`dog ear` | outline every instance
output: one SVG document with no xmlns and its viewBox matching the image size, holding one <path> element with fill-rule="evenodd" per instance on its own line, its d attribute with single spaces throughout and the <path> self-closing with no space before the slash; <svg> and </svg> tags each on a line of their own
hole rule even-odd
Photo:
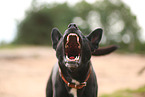
<svg viewBox="0 0 145 97">
<path fill-rule="evenodd" d="M 98 45 L 102 37 L 102 32 L 104 31 L 100 28 L 99 28 L 97 29 L 96 29 L 87 36 L 88 40 L 91 42 L 91 50 L 93 51 L 98 48 Z"/>
<path fill-rule="evenodd" d="M 51 37 L 53 48 L 56 50 L 57 45 L 59 41 L 62 36 L 58 29 L 57 28 L 53 28 L 51 33 Z"/>
<path fill-rule="evenodd" d="M 111 45 L 113 46 L 103 47 L 99 48 L 93 51 L 95 52 L 92 52 L 92 55 L 95 56 L 99 56 L 106 55 L 111 53 L 119 48 L 119 46 L 115 45 Z"/>
</svg>

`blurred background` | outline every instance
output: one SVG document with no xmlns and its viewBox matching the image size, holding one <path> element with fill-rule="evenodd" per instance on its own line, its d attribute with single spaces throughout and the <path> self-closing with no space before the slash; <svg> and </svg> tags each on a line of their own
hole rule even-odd
<svg viewBox="0 0 145 97">
<path fill-rule="evenodd" d="M 103 28 L 103 36 L 100 45 L 100 47 L 106 46 L 114 44 L 120 46 L 116 53 L 111 54 L 107 56 L 99 57 L 92 57 L 93 64 L 98 77 L 99 89 L 99 97 L 145 97 L 145 31 L 145 18 L 144 7 L 145 1 L 141 0 L 133 0 L 135 1 L 127 0 L 70 0 L 27 0 L 23 1 L 17 0 L 7 1 L 9 0 L 5 0 L 0 2 L 0 11 L 1 15 L 0 22 L 0 84 L 0 97 L 34 97 L 45 96 L 45 87 L 50 73 L 53 66 L 57 60 L 55 56 L 55 52 L 51 46 L 51 32 L 52 28 L 56 27 L 61 31 L 62 35 L 67 28 L 68 24 L 73 22 L 77 24 L 81 31 L 86 35 L 90 33 L 93 30 L 99 27 Z"/>
</svg>

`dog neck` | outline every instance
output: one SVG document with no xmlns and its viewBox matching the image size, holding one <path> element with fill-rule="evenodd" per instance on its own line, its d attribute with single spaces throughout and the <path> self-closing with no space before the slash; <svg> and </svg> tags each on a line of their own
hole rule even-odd
<svg viewBox="0 0 145 97">
<path fill-rule="evenodd" d="M 62 74 L 60 67 L 59 70 L 60 76 L 65 83 L 66 83 L 68 87 L 77 89 L 81 89 L 87 85 L 87 82 L 89 78 L 92 71 L 92 68 L 90 67 L 88 74 L 83 82 L 81 82 L 81 83 L 77 81 L 74 79 L 73 78 L 71 82 L 70 82 L 66 80 L 63 74 L 63 72 Z"/>
</svg>

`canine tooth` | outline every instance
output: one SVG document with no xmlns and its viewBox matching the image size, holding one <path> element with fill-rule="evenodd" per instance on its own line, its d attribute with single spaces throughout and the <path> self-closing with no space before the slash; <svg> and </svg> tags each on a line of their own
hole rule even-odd
<svg viewBox="0 0 145 97">
<path fill-rule="evenodd" d="M 69 34 L 67 37 L 67 42 L 69 42 Z"/>
<path fill-rule="evenodd" d="M 79 37 L 77 35 L 77 41 L 79 44 Z"/>
<path fill-rule="evenodd" d="M 79 60 L 79 56 L 76 56 L 75 60 Z"/>
<path fill-rule="evenodd" d="M 80 56 L 78 56 L 78 61 L 80 58 Z"/>
<path fill-rule="evenodd" d="M 77 35 L 77 43 L 79 44 L 78 48 L 80 49 L 81 47 L 80 46 L 79 37 Z"/>
<path fill-rule="evenodd" d="M 66 59 L 69 60 L 68 56 L 66 54 Z"/>
</svg>

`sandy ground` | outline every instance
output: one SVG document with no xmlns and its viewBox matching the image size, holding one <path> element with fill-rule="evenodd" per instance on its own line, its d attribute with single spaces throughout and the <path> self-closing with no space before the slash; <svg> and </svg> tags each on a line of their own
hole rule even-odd
<svg viewBox="0 0 145 97">
<path fill-rule="evenodd" d="M 53 66 L 57 61 L 56 57 L 55 56 L 55 52 L 53 49 L 46 47 L 22 47 L 24 48 L 6 49 L 1 49 L 0 52 L 0 97 L 45 97 L 45 90 L 46 84 Z M 131 54 L 133 55 L 114 54 L 114 53 L 109 55 L 100 57 L 92 57 L 92 62 L 97 76 L 99 88 L 99 95 L 103 94 L 104 93 L 111 93 L 116 90 L 120 89 L 124 89 L 128 88 L 135 89 L 143 85 L 145 85 L 145 71 L 141 74 L 139 76 L 138 72 L 144 67 L 145 67 L 145 56 L 137 55 Z"/>
</svg>

